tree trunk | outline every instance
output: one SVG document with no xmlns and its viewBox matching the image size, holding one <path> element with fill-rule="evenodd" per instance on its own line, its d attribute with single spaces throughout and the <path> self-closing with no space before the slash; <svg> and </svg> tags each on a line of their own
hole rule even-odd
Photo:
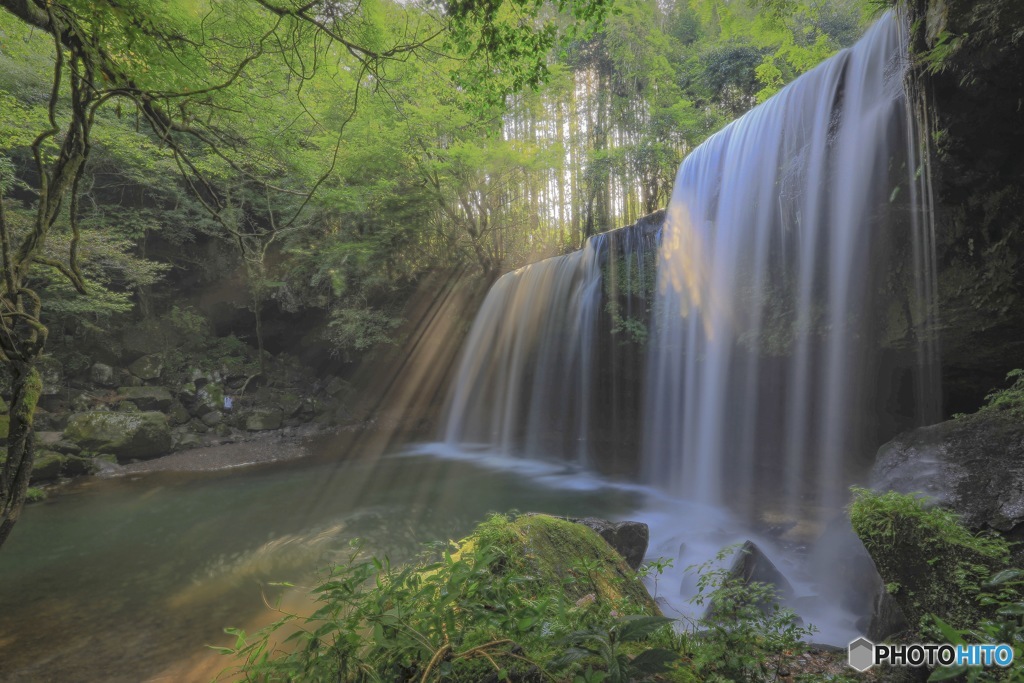
<svg viewBox="0 0 1024 683">
<path fill-rule="evenodd" d="M 14 376 L 8 437 L 7 458 L 0 473 L 0 496 L 4 497 L 0 502 L 0 546 L 5 542 L 20 515 L 25 499 L 35 455 L 35 436 L 33 426 L 33 415 L 41 393 L 42 385 L 40 374 L 30 362 L 17 361 L 10 364 Z"/>
</svg>

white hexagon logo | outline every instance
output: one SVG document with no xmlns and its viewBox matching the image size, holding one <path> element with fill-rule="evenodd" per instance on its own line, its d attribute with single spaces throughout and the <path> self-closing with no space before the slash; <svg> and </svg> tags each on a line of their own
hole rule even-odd
<svg viewBox="0 0 1024 683">
<path fill-rule="evenodd" d="M 859 672 L 863 672 L 873 666 L 874 662 L 874 644 L 862 636 L 849 644 L 848 649 L 848 660 L 849 666 Z"/>
</svg>

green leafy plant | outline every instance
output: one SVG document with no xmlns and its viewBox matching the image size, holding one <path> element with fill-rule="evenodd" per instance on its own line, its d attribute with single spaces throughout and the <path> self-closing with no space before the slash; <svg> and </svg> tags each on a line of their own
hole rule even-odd
<svg viewBox="0 0 1024 683">
<path fill-rule="evenodd" d="M 644 641 L 656 632 L 667 627 L 673 620 L 660 616 L 633 615 L 620 618 L 609 627 L 580 630 L 569 635 L 564 641 L 567 646 L 566 652 L 550 663 L 553 669 L 563 669 L 573 663 L 589 659 L 598 659 L 604 669 L 597 671 L 590 667 L 573 679 L 577 683 L 594 683 L 605 681 L 612 683 L 646 680 L 653 675 L 667 670 L 670 664 L 681 659 L 677 653 L 664 648 L 652 647 L 632 656 L 623 650 L 625 644 Z"/>
<path fill-rule="evenodd" d="M 929 681 L 964 680 L 970 683 L 997 681 L 1024 681 L 1024 610 L 1024 596 L 1020 590 L 1024 585 L 1024 571 L 1014 568 L 997 571 L 981 587 L 976 596 L 980 605 L 995 610 L 992 617 L 983 619 L 970 628 L 956 629 L 937 616 L 930 615 L 928 630 L 938 636 L 938 640 L 955 645 L 972 643 L 1007 644 L 1012 646 L 1014 651 L 1013 663 L 1009 668 L 954 666 L 937 668 L 929 677 Z"/>
<path fill-rule="evenodd" d="M 816 630 L 810 626 L 804 626 L 793 611 L 780 605 L 776 587 L 762 582 L 747 582 L 719 565 L 736 551 L 737 546 L 729 546 L 720 551 L 714 560 L 687 569 L 699 572 L 698 593 L 693 599 L 694 604 L 707 607 L 704 617 L 699 621 L 693 660 L 699 674 L 707 680 L 720 681 L 777 681 L 784 661 L 806 650 L 804 639 Z"/>
<path fill-rule="evenodd" d="M 1012 384 L 1008 387 L 991 391 L 986 397 L 986 403 L 978 412 L 983 414 L 995 411 L 1008 411 L 1016 416 L 1024 416 L 1024 369 L 1014 369 L 1006 375 L 1006 380 L 1013 380 Z"/>
<path fill-rule="evenodd" d="M 641 578 L 653 577 L 654 585 L 654 591 L 653 596 L 657 599 L 659 577 L 663 574 L 665 570 L 673 566 L 674 562 L 673 558 L 664 557 L 660 557 L 642 564 L 638 570 L 638 576 Z"/>
<path fill-rule="evenodd" d="M 496 676 L 499 681 L 544 676 L 559 656 L 589 648 L 601 652 L 591 641 L 604 638 L 612 657 L 591 662 L 590 680 L 601 680 L 597 668 L 613 680 L 656 670 L 656 661 L 667 662 L 675 653 L 648 654 L 640 641 L 669 622 L 665 617 L 620 617 L 616 609 L 641 609 L 626 600 L 599 599 L 592 593 L 577 597 L 599 573 L 608 578 L 598 561 L 566 564 L 563 581 L 540 578 L 545 571 L 533 564 L 529 553 L 511 553 L 521 528 L 504 516 L 494 516 L 462 543 L 427 553 L 404 567 L 395 567 L 386 559 L 368 556 L 355 544 L 345 561 L 336 565 L 314 591 L 319 608 L 308 617 L 286 612 L 268 627 L 251 635 L 233 628 L 234 645 L 215 649 L 240 659 L 240 667 L 230 672 L 246 680 L 421 681 L 477 681 Z M 579 668 L 571 657 L 557 663 L 571 677 Z M 556 531 L 574 525 L 549 518 L 547 522 Z"/>
</svg>

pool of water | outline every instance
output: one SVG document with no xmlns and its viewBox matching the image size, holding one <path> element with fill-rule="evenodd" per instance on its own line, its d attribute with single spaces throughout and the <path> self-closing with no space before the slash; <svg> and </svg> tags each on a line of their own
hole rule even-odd
<svg viewBox="0 0 1024 683">
<path fill-rule="evenodd" d="M 558 474 L 547 471 L 545 485 L 536 481 L 537 473 L 479 466 L 465 459 L 438 458 L 422 453 L 367 460 L 312 459 L 220 473 L 154 474 L 128 479 L 84 481 L 50 501 L 28 507 L 0 555 L 0 681 L 95 681 L 208 680 L 229 663 L 204 646 L 228 644 L 224 626 L 255 627 L 272 618 L 263 597 L 302 609 L 305 592 L 301 587 L 284 594 L 269 583 L 286 581 L 310 587 L 318 569 L 339 558 L 351 539 L 362 538 L 369 549 L 401 561 L 430 541 L 461 537 L 492 511 L 534 511 L 581 516 L 623 517 L 640 505 L 638 492 L 599 486 L 558 485 Z"/>
<path fill-rule="evenodd" d="M 813 640 L 843 644 L 856 636 L 855 615 L 833 608 L 836 602 L 808 573 L 806 546 L 774 538 L 718 509 L 682 501 L 631 483 L 611 481 L 563 464 L 512 458 L 427 444 L 377 458 L 346 458 L 328 444 L 308 459 L 216 472 L 156 473 L 111 480 L 85 479 L 51 500 L 29 507 L 0 554 L 0 681 L 209 681 L 232 663 L 206 646 L 233 643 L 222 630 L 229 625 L 253 631 L 277 617 L 271 605 L 306 614 L 313 610 L 308 594 L 321 570 L 347 557 L 351 540 L 361 538 L 368 550 L 400 562 L 423 549 L 427 542 L 461 538 L 490 513 L 514 511 L 641 520 L 652 528 L 648 558 L 668 558 L 675 565 L 648 583 L 666 613 L 684 623 L 699 613 L 688 601 L 696 591 L 696 575 L 685 568 L 711 559 L 721 547 L 752 538 L 792 581 L 809 616 L 822 629 Z M 823 574 L 832 574 L 837 561 L 826 558 Z M 296 584 L 291 589 L 273 585 L 281 582 Z"/>
</svg>

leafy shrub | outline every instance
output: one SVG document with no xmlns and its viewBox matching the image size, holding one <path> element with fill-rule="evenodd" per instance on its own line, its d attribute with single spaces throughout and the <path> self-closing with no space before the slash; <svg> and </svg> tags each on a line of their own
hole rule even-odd
<svg viewBox="0 0 1024 683">
<path fill-rule="evenodd" d="M 693 664 L 703 679 L 710 681 L 761 681 L 776 680 L 785 661 L 805 650 L 804 638 L 814 633 L 814 628 L 802 626 L 798 617 L 791 609 L 781 607 L 775 586 L 761 582 L 747 582 L 719 565 L 737 550 L 737 546 L 729 546 L 718 553 L 715 560 L 689 568 L 698 572 L 698 593 L 693 600 L 695 604 L 706 607 L 705 616 L 699 621 L 690 646 L 694 653 Z"/>
<path fill-rule="evenodd" d="M 1016 416 L 1024 418 L 1024 369 L 1016 369 L 1009 372 L 1006 377 L 1007 380 L 1013 380 L 1013 384 L 1009 387 L 992 391 L 986 397 L 986 403 L 978 412 L 983 413 L 995 411 L 1009 411 Z"/>
<path fill-rule="evenodd" d="M 652 671 L 669 661 L 665 652 L 644 655 L 648 649 L 642 641 L 670 621 L 663 618 L 645 621 L 617 619 L 616 607 L 629 608 L 628 602 L 615 605 L 592 594 L 574 598 L 586 574 L 597 570 L 596 564 L 571 568 L 561 583 L 543 579 L 525 556 L 508 551 L 518 540 L 515 527 L 506 517 L 496 516 L 480 526 L 475 534 L 455 549 L 445 549 L 439 560 L 427 555 L 404 567 L 394 567 L 386 560 L 365 556 L 356 544 L 346 562 L 335 566 L 314 592 L 320 606 L 308 619 L 289 613 L 253 635 L 229 628 L 236 639 L 234 646 L 217 650 L 242 658 L 241 675 L 245 680 L 420 681 L 438 680 L 476 682 L 494 676 L 498 680 L 539 680 L 553 677 L 547 669 L 558 668 L 570 677 L 583 667 L 611 667 L 604 679 L 590 678 L 584 680 L 622 680 L 623 671 L 634 675 Z M 591 646 L 602 639 L 611 642 L 611 658 L 580 662 L 601 648 Z M 578 656 L 555 660 L 571 651 Z M 295 631 L 281 639 L 288 628 Z"/>
</svg>

